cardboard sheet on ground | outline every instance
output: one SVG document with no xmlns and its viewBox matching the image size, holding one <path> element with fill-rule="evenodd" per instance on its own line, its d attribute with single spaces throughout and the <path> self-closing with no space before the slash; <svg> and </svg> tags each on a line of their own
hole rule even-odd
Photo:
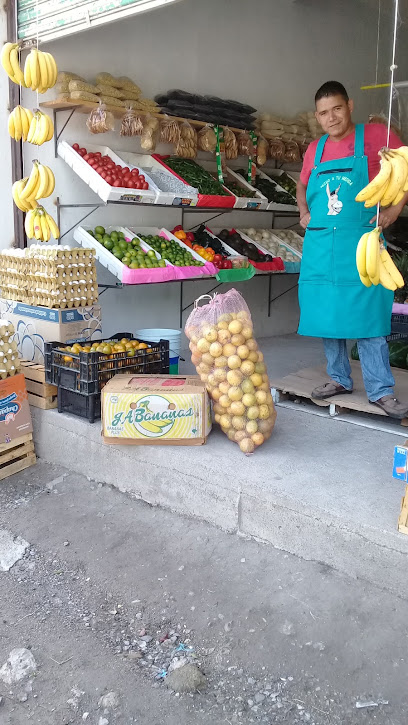
<svg viewBox="0 0 408 725">
<path fill-rule="evenodd" d="M 324 365 L 316 367 L 303 369 L 293 374 L 277 379 L 271 379 L 271 387 L 283 392 L 311 399 L 311 394 L 314 388 L 327 382 L 329 378 Z M 364 388 L 360 364 L 358 361 L 351 361 L 352 375 L 354 383 L 354 390 L 352 395 L 347 394 L 334 396 L 324 401 L 312 401 L 318 405 L 325 406 L 332 404 L 352 410 L 383 416 L 387 415 L 377 406 L 373 405 L 369 402 Z M 408 371 L 394 368 L 392 370 L 396 384 L 395 390 L 398 398 L 402 400 L 408 400 Z"/>
</svg>

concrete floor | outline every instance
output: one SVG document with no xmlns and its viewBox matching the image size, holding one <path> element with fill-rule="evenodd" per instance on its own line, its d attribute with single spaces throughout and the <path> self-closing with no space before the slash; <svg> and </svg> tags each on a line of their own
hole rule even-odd
<svg viewBox="0 0 408 725">
<path fill-rule="evenodd" d="M 101 440 L 99 423 L 91 426 L 82 420 L 50 411 L 33 410 L 36 446 L 39 456 L 48 462 L 70 466 L 72 470 L 110 484 L 147 502 L 208 521 L 226 530 L 257 537 L 307 559 L 317 559 L 352 575 L 365 578 L 397 591 L 403 586 L 408 539 L 396 530 L 403 486 L 391 478 L 394 445 L 401 442 L 401 427 L 394 425 L 384 432 L 367 428 L 364 419 L 357 425 L 321 414 L 320 409 L 309 406 L 296 409 L 280 407 L 273 437 L 251 457 L 246 457 L 216 428 L 204 447 L 105 447 Z M 320 341 L 289 337 L 261 341 L 271 378 L 324 361 Z"/>
</svg>

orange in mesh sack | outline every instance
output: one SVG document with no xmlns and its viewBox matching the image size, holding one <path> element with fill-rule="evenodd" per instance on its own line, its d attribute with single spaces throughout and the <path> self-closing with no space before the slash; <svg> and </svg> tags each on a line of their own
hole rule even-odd
<svg viewBox="0 0 408 725">
<path fill-rule="evenodd" d="M 236 442 L 245 454 L 252 454 L 257 447 L 270 437 L 276 421 L 276 412 L 270 390 L 270 386 L 263 354 L 259 349 L 254 337 L 252 320 L 249 309 L 240 293 L 233 289 L 226 293 L 212 296 L 205 295 L 197 299 L 185 327 L 185 332 L 190 341 L 191 359 L 213 402 L 214 418 L 231 441 Z M 208 303 L 200 308 L 198 303 L 204 299 L 209 299 Z"/>
</svg>

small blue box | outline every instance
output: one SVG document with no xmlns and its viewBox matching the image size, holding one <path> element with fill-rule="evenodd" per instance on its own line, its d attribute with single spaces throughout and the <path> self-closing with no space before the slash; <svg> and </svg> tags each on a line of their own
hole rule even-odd
<svg viewBox="0 0 408 725">
<path fill-rule="evenodd" d="M 395 479 L 406 482 L 408 481 L 408 474 L 407 470 L 408 464 L 408 447 L 408 440 L 404 446 L 395 446 L 394 451 L 393 476 Z"/>
</svg>

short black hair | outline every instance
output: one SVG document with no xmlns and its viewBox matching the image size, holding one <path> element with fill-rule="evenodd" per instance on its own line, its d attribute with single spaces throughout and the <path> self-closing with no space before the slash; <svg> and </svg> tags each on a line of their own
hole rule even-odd
<svg viewBox="0 0 408 725">
<path fill-rule="evenodd" d="M 347 103 L 349 101 L 349 97 L 344 85 L 337 81 L 328 81 L 323 84 L 318 90 L 315 95 L 315 104 L 321 99 L 337 95 L 341 95 Z"/>
</svg>

